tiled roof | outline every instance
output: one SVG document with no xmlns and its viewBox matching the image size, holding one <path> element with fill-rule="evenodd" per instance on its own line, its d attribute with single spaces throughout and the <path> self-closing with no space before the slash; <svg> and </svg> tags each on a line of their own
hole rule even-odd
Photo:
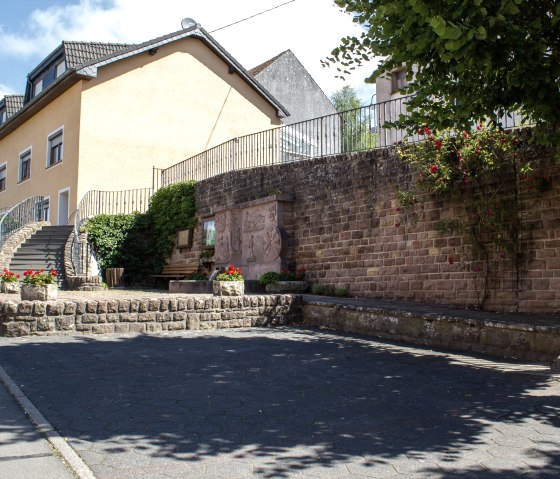
<svg viewBox="0 0 560 479">
<path fill-rule="evenodd" d="M 291 50 L 287 50 L 283 52 L 270 59 L 259 65 L 249 70 L 248 70 L 251 75 L 255 76 L 257 75 L 267 68 L 279 58 L 282 56 L 286 53 L 290 51 Z"/>
<path fill-rule="evenodd" d="M 23 103 L 24 95 L 7 95 L 4 97 L 6 108 L 6 117 L 8 118 L 14 114 L 18 111 L 23 107 Z"/>
<path fill-rule="evenodd" d="M 132 46 L 131 44 L 106 43 L 94 42 L 84 42 L 64 41 L 63 43 L 66 60 L 66 65 L 68 69 L 75 68 L 92 60 L 98 59 L 114 53 L 118 51 L 123 50 Z"/>
</svg>

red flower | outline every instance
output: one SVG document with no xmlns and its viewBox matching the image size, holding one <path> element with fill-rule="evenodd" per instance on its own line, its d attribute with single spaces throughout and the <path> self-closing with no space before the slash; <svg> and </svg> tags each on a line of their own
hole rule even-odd
<svg viewBox="0 0 560 479">
<path fill-rule="evenodd" d="M 434 137 L 433 136 L 429 136 L 428 139 L 430 141 L 434 141 Z"/>
<path fill-rule="evenodd" d="M 481 148 L 479 147 L 477 147 L 475 151 L 477 153 L 475 154 L 480 154 L 481 152 Z"/>
<path fill-rule="evenodd" d="M 483 126 L 484 125 L 480 124 L 479 125 L 478 124 L 476 128 L 478 131 L 482 130 Z"/>
<path fill-rule="evenodd" d="M 400 223 L 396 223 L 395 226 L 397 228 L 401 227 L 400 226 Z"/>
<path fill-rule="evenodd" d="M 19 280 L 20 276 L 18 273 L 16 276 Z"/>
<path fill-rule="evenodd" d="M 419 128 L 417 132 L 419 135 L 424 135 L 424 130 L 423 128 Z"/>
<path fill-rule="evenodd" d="M 435 164 L 431 166 L 430 170 L 432 174 L 434 174 L 438 171 L 439 167 L 437 164 Z"/>
<path fill-rule="evenodd" d="M 454 262 L 453 258 L 452 257 L 448 257 L 448 264 L 452 265 Z"/>
<path fill-rule="evenodd" d="M 442 145 L 442 141 L 440 140 L 436 140 L 434 146 L 435 144 L 435 148 L 439 150 L 440 148 L 441 150 Z"/>
<path fill-rule="evenodd" d="M 396 210 L 396 212 L 400 212 L 400 207 L 397 207 Z"/>
<path fill-rule="evenodd" d="M 469 137 L 469 135 L 467 131 L 463 131 L 462 134 L 463 138 L 465 138 L 465 139 Z"/>
<path fill-rule="evenodd" d="M 432 130 L 430 128 L 426 127 L 424 128 L 424 132 L 426 135 L 430 135 L 432 132 Z"/>
</svg>

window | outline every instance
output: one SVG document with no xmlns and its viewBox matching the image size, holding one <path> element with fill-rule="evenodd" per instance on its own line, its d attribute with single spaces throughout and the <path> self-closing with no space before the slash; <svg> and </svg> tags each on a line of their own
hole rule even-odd
<svg viewBox="0 0 560 479">
<path fill-rule="evenodd" d="M 405 68 L 396 71 L 392 73 L 392 93 L 397 93 L 402 89 L 408 86 L 408 83 L 406 77 L 406 70 Z"/>
<path fill-rule="evenodd" d="M 4 108 L 0 110 L 0 124 L 4 123 L 6 120 L 7 119 L 6 110 L 5 108 Z"/>
<path fill-rule="evenodd" d="M 211 218 L 213 219 L 208 219 L 203 222 L 203 233 L 202 246 L 205 247 L 215 246 L 216 238 L 215 219 Z"/>
<path fill-rule="evenodd" d="M 66 69 L 65 62 L 66 61 L 62 60 L 55 66 L 56 74 L 56 78 L 57 78 L 63 74 Z"/>
<path fill-rule="evenodd" d="M 19 181 L 22 182 L 30 178 L 31 156 L 31 148 L 20 155 L 19 177 Z"/>
<path fill-rule="evenodd" d="M 52 134 L 48 139 L 48 151 L 47 168 L 57 164 L 61 162 L 63 158 L 63 131 L 62 129 Z"/>
<path fill-rule="evenodd" d="M 6 188 L 7 167 L 7 166 L 6 162 L 0 166 L 0 191 L 4 191 Z"/>
<path fill-rule="evenodd" d="M 43 80 L 41 77 L 33 82 L 33 97 L 37 96 L 42 91 L 43 87 Z"/>
</svg>

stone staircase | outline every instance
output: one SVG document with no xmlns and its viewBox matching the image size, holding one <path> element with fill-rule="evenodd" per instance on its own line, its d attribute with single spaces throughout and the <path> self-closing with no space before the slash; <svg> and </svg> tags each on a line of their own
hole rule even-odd
<svg viewBox="0 0 560 479">
<path fill-rule="evenodd" d="M 64 255 L 65 245 L 71 232 L 73 227 L 70 225 L 62 226 L 46 226 L 31 236 L 18 248 L 11 261 L 9 266 L 9 270 L 14 272 L 20 274 L 23 280 L 23 272 L 29 269 L 38 270 L 42 268 L 46 270 L 56 269 L 58 273 L 57 279 L 57 283 L 60 289 L 66 289 L 64 261 Z"/>
</svg>

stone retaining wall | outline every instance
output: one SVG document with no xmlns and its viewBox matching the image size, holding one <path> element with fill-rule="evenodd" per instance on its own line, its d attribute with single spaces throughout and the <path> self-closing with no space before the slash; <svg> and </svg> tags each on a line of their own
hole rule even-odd
<svg viewBox="0 0 560 479">
<path fill-rule="evenodd" d="M 426 196 L 421 199 L 417 218 L 410 208 L 400 209 L 396 189 L 405 189 L 415 180 L 407 165 L 390 148 L 226 173 L 197 183 L 196 200 L 200 222 L 195 230 L 193 248 L 176 249 L 171 259 L 174 264 L 190 264 L 198 261 L 202 250 L 202 220 L 214 214 L 217 208 L 227 205 L 238 205 L 279 194 L 289 195 L 293 198 L 291 219 L 285 217 L 285 259 L 307 270 L 311 284 L 320 283 L 339 288 L 347 288 L 351 296 L 367 298 L 435 303 L 473 308 L 484 304 L 486 309 L 511 312 L 560 312 L 560 167 L 555 166 L 538 174 L 550 176 L 550 188 L 540 192 L 528 184 L 512 184 L 512 189 L 519 188 L 520 213 L 522 220 L 522 254 L 513 254 L 514 245 L 507 245 L 501 250 L 489 241 L 488 279 L 483 273 L 483 263 L 471 263 L 468 238 L 442 231 L 442 221 L 467 217 L 467 205 L 452 200 Z M 489 297 L 483 302 L 486 285 Z"/>
<path fill-rule="evenodd" d="M 501 357 L 553 363 L 560 367 L 560 325 L 554 326 L 534 325 L 484 319 L 472 319 L 445 314 L 398 311 L 369 307 L 333 304 L 306 300 L 303 306 L 303 324 L 350 332 L 364 334 L 386 339 L 441 348 L 458 351 L 488 354 Z"/>
<path fill-rule="evenodd" d="M 91 333 L 156 332 L 170 330 L 234 328 L 239 327 L 286 325 L 301 319 L 301 298 L 293 295 L 268 295 L 264 296 L 223 297 L 194 296 L 179 298 L 164 298 L 88 301 L 56 301 L 52 302 L 30 301 L 7 301 L 2 304 L 0 310 L 0 336 L 13 336 Z"/>
</svg>

